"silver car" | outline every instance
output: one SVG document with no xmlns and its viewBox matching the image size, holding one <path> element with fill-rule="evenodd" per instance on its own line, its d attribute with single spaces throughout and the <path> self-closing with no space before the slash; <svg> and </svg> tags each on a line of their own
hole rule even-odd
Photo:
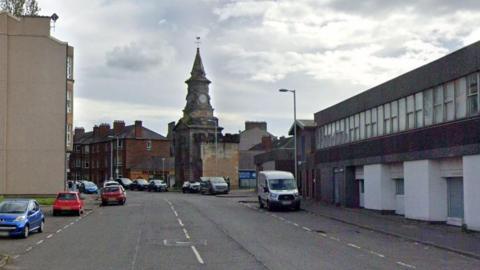
<svg viewBox="0 0 480 270">
<path fill-rule="evenodd" d="M 227 183 L 223 177 L 201 177 L 201 181 L 200 192 L 203 194 L 227 194 L 229 191 L 229 187 Z"/>
</svg>

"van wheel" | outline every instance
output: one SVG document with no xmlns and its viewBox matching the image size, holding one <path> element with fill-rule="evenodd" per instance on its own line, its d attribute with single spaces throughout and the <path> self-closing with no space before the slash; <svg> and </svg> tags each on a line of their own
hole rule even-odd
<svg viewBox="0 0 480 270">
<path fill-rule="evenodd" d="M 259 208 L 262 209 L 264 208 L 264 205 L 260 197 L 258 197 L 259 204 Z"/>
<path fill-rule="evenodd" d="M 300 203 L 299 203 L 295 205 L 294 209 L 295 211 L 299 211 L 300 209 Z"/>
<path fill-rule="evenodd" d="M 270 201 L 267 200 L 266 207 L 267 205 L 267 210 L 270 211 L 272 211 L 272 204 L 271 206 Z"/>
</svg>

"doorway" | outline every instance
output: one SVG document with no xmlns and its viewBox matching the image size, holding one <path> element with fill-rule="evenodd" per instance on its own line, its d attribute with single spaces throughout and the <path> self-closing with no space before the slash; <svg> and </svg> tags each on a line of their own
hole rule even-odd
<svg viewBox="0 0 480 270">
<path fill-rule="evenodd" d="M 463 222 L 464 214 L 464 210 L 463 187 L 463 177 L 456 177 L 454 178 L 447 178 L 447 200 L 448 208 L 447 223 L 452 225 L 461 226 Z"/>
</svg>

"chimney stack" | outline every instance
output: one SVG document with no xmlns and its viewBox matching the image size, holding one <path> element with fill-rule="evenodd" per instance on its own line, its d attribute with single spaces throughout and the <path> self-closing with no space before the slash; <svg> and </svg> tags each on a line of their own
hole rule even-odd
<svg viewBox="0 0 480 270">
<path fill-rule="evenodd" d="M 143 135 L 142 121 L 138 120 L 136 120 L 135 123 L 135 137 L 138 138 L 142 137 Z"/>
<path fill-rule="evenodd" d="M 245 124 L 245 130 L 249 130 L 255 128 L 259 128 L 261 130 L 266 131 L 267 129 L 267 123 L 263 121 L 262 122 L 246 121 Z"/>
<path fill-rule="evenodd" d="M 84 128 L 82 127 L 75 127 L 74 134 L 74 136 L 80 136 L 84 134 L 85 132 Z"/>
<path fill-rule="evenodd" d="M 97 137 L 99 134 L 99 128 L 96 124 L 93 128 L 93 133 L 94 137 Z"/>
<path fill-rule="evenodd" d="M 272 139 L 270 136 L 263 136 L 262 139 L 262 144 L 265 150 L 265 151 L 269 151 L 272 150 L 273 146 Z"/>
<path fill-rule="evenodd" d="M 100 137 L 104 137 L 109 135 L 108 134 L 110 130 L 110 125 L 106 123 L 102 123 L 102 125 L 101 123 L 98 129 L 98 133 Z"/>
<path fill-rule="evenodd" d="M 114 134 L 115 135 L 117 136 L 124 131 L 125 126 L 125 122 L 121 120 L 115 120 L 113 124 Z"/>
</svg>

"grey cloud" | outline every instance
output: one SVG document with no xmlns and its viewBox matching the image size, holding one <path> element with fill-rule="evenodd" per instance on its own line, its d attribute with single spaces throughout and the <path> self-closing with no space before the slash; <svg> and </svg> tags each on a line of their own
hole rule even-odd
<svg viewBox="0 0 480 270">
<path fill-rule="evenodd" d="M 162 62 L 161 56 L 157 54 L 153 54 L 144 47 L 136 43 L 132 43 L 125 46 L 118 46 L 114 48 L 110 51 L 106 53 L 106 60 L 107 66 L 126 70 L 135 71 L 147 71 L 155 67 L 159 66 Z"/>
</svg>

